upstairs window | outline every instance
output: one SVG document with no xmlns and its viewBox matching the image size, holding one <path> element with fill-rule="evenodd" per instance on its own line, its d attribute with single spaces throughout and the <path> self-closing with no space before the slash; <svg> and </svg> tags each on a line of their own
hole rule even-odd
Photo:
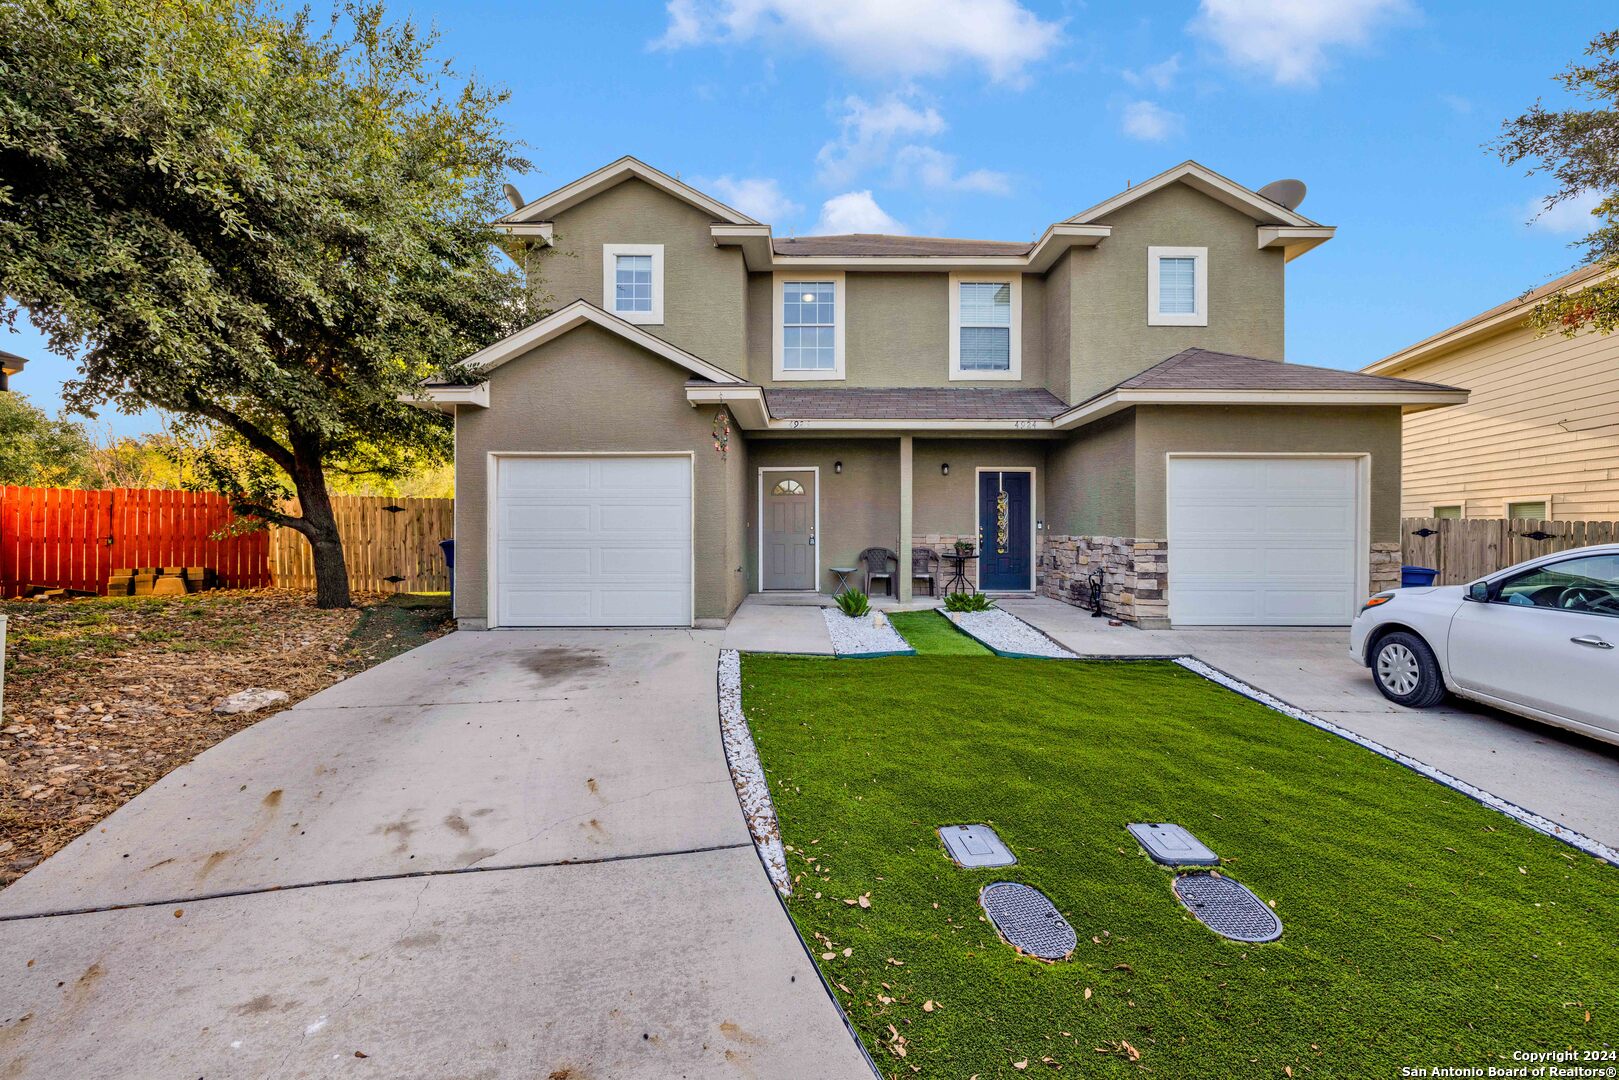
<svg viewBox="0 0 1619 1080">
<path fill-rule="evenodd" d="M 1021 377 L 1021 275 L 998 277 L 957 273 L 950 276 L 951 302 L 951 360 L 950 379 L 955 380 L 1014 380 Z"/>
<path fill-rule="evenodd" d="M 1208 326 L 1208 257 L 1206 248 L 1148 247 L 1148 325 Z"/>
<path fill-rule="evenodd" d="M 844 378 L 843 274 L 827 273 L 812 276 L 783 274 L 776 277 L 775 378 L 783 380 L 840 379 Z"/>
<path fill-rule="evenodd" d="M 657 325 L 663 323 L 663 246 L 638 244 L 603 244 L 603 308 L 632 323 Z"/>
</svg>

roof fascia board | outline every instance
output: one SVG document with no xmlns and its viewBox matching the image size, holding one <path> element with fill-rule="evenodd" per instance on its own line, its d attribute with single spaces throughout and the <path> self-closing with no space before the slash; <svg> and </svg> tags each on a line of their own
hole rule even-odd
<svg viewBox="0 0 1619 1080">
<path fill-rule="evenodd" d="M 1182 182 L 1207 195 L 1264 223 L 1304 227 L 1319 227 L 1319 223 L 1260 196 L 1255 192 L 1193 161 L 1187 161 L 1124 191 L 1066 220 L 1070 223 L 1087 224 L 1175 182 Z"/>
<path fill-rule="evenodd" d="M 489 383 L 485 382 L 471 385 L 423 385 L 415 395 L 400 395 L 398 400 L 425 409 L 454 415 L 458 406 L 489 409 L 491 395 Z"/>
<path fill-rule="evenodd" d="M 797 267 L 852 270 L 894 268 L 936 271 L 988 269 L 1014 269 L 1043 274 L 1068 248 L 1097 246 L 1111 234 L 1111 226 L 1065 223 L 1051 225 L 1028 254 L 1012 256 L 882 256 L 836 255 L 797 256 L 775 254 L 769 226 L 716 224 L 711 227 L 711 235 L 716 246 L 736 246 L 742 249 L 748 270 L 759 271 Z"/>
<path fill-rule="evenodd" d="M 1257 228 L 1258 249 L 1282 248 L 1284 255 L 1284 262 L 1288 262 L 1333 238 L 1336 228 L 1328 226 L 1298 227 L 1287 226 L 1261 225 Z"/>
<path fill-rule="evenodd" d="M 1137 405 L 1242 405 L 1247 404 L 1293 406 L 1326 405 L 1399 405 L 1410 411 L 1465 403 L 1468 399 L 1468 390 L 1324 390 L 1302 391 L 1278 390 L 1234 390 L 1120 389 L 1111 391 L 1060 414 L 1052 421 L 1059 430 L 1077 427 Z"/>
<path fill-rule="evenodd" d="M 902 431 L 1002 432 L 1031 431 L 1053 431 L 1053 425 L 1050 419 L 933 419 L 911 418 L 777 418 L 769 414 L 763 388 L 755 385 L 728 387 L 687 385 L 686 392 L 690 405 L 722 404 L 731 408 L 744 430 L 780 432 Z"/>
<path fill-rule="evenodd" d="M 592 197 L 601 191 L 633 177 L 638 178 L 713 215 L 716 219 L 734 224 L 759 224 L 751 218 L 680 181 L 632 157 L 626 156 L 535 200 L 499 219 L 496 224 L 516 224 L 548 219 Z"/>
<path fill-rule="evenodd" d="M 677 347 L 636 326 L 580 299 L 474 354 L 465 361 L 466 365 L 487 374 L 506 362 L 589 321 L 687 369 L 695 374 L 721 384 L 739 384 L 744 381 L 735 375 Z"/>
<path fill-rule="evenodd" d="M 537 238 L 543 246 L 550 246 L 554 240 L 554 226 L 552 222 L 522 222 L 518 223 L 497 221 L 493 226 L 494 229 L 509 236 L 521 238 Z"/>
</svg>

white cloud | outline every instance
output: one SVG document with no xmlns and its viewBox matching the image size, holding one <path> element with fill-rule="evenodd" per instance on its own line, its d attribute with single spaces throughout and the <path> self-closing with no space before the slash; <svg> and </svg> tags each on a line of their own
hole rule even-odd
<svg viewBox="0 0 1619 1080">
<path fill-rule="evenodd" d="M 1124 133 L 1132 138 L 1145 141 L 1163 141 L 1182 132 L 1184 125 L 1182 116 L 1147 100 L 1129 102 L 1124 108 L 1122 125 Z"/>
<path fill-rule="evenodd" d="M 1440 94 L 1440 100 L 1456 113 L 1460 115 L 1469 115 L 1473 110 L 1473 104 L 1468 98 L 1450 93 Z"/>
<path fill-rule="evenodd" d="M 980 168 L 964 173 L 956 172 L 956 157 L 932 147 L 920 145 L 908 145 L 900 148 L 894 156 L 893 177 L 895 183 L 902 186 L 912 184 L 933 190 L 967 192 L 1000 195 L 1010 194 L 1010 180 L 1006 173 Z"/>
<path fill-rule="evenodd" d="M 1020 82 L 1029 66 L 1050 54 L 1061 38 L 1061 23 L 1042 20 L 1016 0 L 867 0 L 851 4 L 843 0 L 667 0 L 668 24 L 654 48 L 672 49 L 717 43 L 742 44 L 763 41 L 800 51 L 813 44 L 862 75 L 938 75 L 963 62 L 978 66 L 994 81 Z"/>
<path fill-rule="evenodd" d="M 791 217 L 804 209 L 781 191 L 778 181 L 771 178 L 734 178 L 728 175 L 696 182 L 695 186 L 716 196 L 723 202 L 759 221 L 769 223 Z"/>
<path fill-rule="evenodd" d="M 1173 87 L 1180 70 L 1180 56 L 1176 53 L 1165 60 L 1137 71 L 1127 69 L 1123 71 L 1123 76 L 1132 86 L 1167 91 Z"/>
<path fill-rule="evenodd" d="M 908 234 L 907 228 L 884 211 L 876 202 L 870 190 L 844 192 L 823 203 L 820 219 L 808 235 L 832 235 L 861 232 L 872 233 Z"/>
<path fill-rule="evenodd" d="M 1592 216 L 1604 197 L 1599 191 L 1585 191 L 1546 210 L 1541 199 L 1532 201 L 1526 209 L 1531 219 L 1531 226 L 1539 230 L 1561 235 L 1588 234 L 1602 222 Z"/>
<path fill-rule="evenodd" d="M 1337 46 L 1357 47 L 1367 44 L 1373 30 L 1390 20 L 1412 11 L 1406 0 L 1201 0 L 1199 13 L 1191 28 L 1217 44 L 1233 64 L 1267 73 L 1277 84 L 1313 86 L 1328 63 L 1327 49 Z"/>
</svg>

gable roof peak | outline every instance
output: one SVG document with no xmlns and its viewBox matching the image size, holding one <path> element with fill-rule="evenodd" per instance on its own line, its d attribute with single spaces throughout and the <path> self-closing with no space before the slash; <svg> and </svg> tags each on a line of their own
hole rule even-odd
<svg viewBox="0 0 1619 1080">
<path fill-rule="evenodd" d="M 1188 159 L 1139 184 L 1132 185 L 1125 190 L 1066 220 L 1074 224 L 1090 224 L 1115 211 L 1174 183 L 1182 183 L 1247 215 L 1261 224 L 1301 227 L 1318 227 L 1319 223 L 1273 201 L 1194 160 Z"/>
<path fill-rule="evenodd" d="M 549 220 L 555 215 L 629 179 L 638 179 L 712 215 L 716 221 L 736 225 L 756 225 L 760 223 L 678 179 L 630 155 L 626 155 L 497 219 L 497 224 L 520 224 Z"/>
</svg>

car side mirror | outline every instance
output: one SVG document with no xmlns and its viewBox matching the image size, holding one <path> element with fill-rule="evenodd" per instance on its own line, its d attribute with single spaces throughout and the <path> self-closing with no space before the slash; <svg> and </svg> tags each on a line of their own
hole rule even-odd
<svg viewBox="0 0 1619 1080">
<path fill-rule="evenodd" d="M 1466 598 L 1471 601 L 1483 603 L 1489 602 L 1492 598 L 1492 589 L 1489 583 L 1481 581 L 1472 584 L 1468 587 Z"/>
</svg>

